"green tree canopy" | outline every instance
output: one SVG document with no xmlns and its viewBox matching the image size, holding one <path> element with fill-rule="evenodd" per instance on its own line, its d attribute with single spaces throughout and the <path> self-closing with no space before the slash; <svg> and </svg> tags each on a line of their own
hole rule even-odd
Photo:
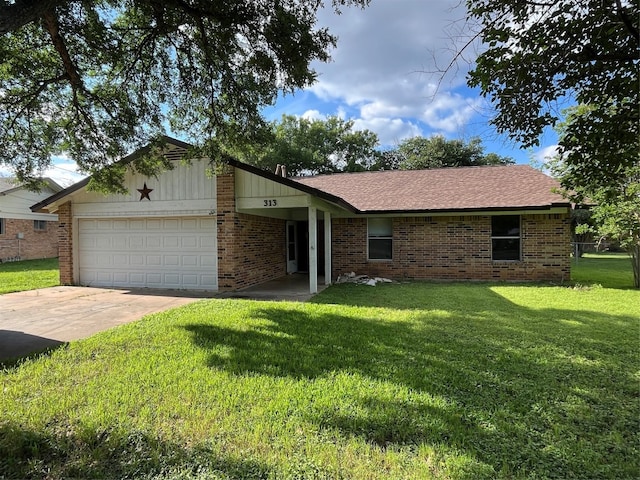
<svg viewBox="0 0 640 480">
<path fill-rule="evenodd" d="M 469 25 L 474 25 L 483 46 L 469 77 L 469 86 L 476 87 L 495 105 L 496 114 L 492 121 L 498 130 L 527 147 L 536 145 L 545 127 L 556 125 L 561 118 L 559 105 L 567 101 L 584 106 L 565 127 L 565 133 L 559 143 L 564 165 L 576 167 L 573 175 L 563 177 L 563 183 L 569 189 L 579 190 L 581 186 L 597 184 L 605 189 L 608 184 L 617 184 L 638 161 L 640 113 L 639 107 L 640 3 L 636 0 L 528 0 L 516 1 L 494 0 L 467 0 Z"/>
<path fill-rule="evenodd" d="M 425 169 L 434 168 L 488 165 L 502 165 L 516 163 L 512 158 L 500 156 L 494 153 L 484 154 L 484 149 L 480 138 L 474 137 L 468 143 L 461 140 L 447 140 L 443 135 L 435 135 L 429 138 L 423 137 L 414 137 L 401 141 L 397 148 L 399 158 L 398 167 L 405 170 Z"/>
<path fill-rule="evenodd" d="M 378 144 L 378 136 L 369 130 L 353 130 L 354 122 L 333 116 L 323 120 L 302 118 L 288 115 L 284 115 L 279 122 L 271 122 L 271 138 L 265 146 L 252 148 L 250 152 L 245 151 L 239 155 L 244 161 L 273 172 L 278 164 L 286 165 L 288 174 L 293 176 L 302 175 L 327 174 L 341 172 L 352 172 L 369 170 L 376 160 L 379 154 L 375 149 Z"/>
<path fill-rule="evenodd" d="M 590 165 L 599 165 L 604 159 L 597 146 L 586 145 L 581 151 L 579 162 L 575 160 L 567 161 L 568 155 L 560 155 L 552 161 L 552 170 L 565 186 L 573 186 L 572 190 L 565 192 L 567 196 L 577 201 L 585 201 L 591 205 L 590 222 L 582 224 L 577 233 L 590 232 L 594 234 L 620 243 L 630 254 L 634 271 L 634 281 L 636 288 L 640 288 L 640 163 L 637 159 L 638 152 L 633 153 L 636 160 L 619 166 L 619 170 L 604 181 L 595 174 Z M 567 110 L 565 121 L 559 124 L 558 129 L 561 141 L 566 145 L 571 145 L 576 149 L 580 149 L 580 141 L 573 136 L 576 130 L 572 127 L 575 122 L 582 123 L 594 111 L 600 110 L 591 106 L 580 106 Z M 615 156 L 618 151 L 613 149 L 608 156 Z M 624 151 L 619 153 L 624 156 Z"/>
<path fill-rule="evenodd" d="M 76 161 L 83 172 L 93 173 L 169 129 L 176 134 L 184 135 L 204 149 L 201 153 L 215 156 L 221 143 L 233 145 L 259 135 L 265 127 L 260 110 L 274 101 L 278 92 L 302 88 L 314 81 L 315 73 L 310 67 L 311 61 L 328 61 L 328 50 L 337 41 L 327 30 L 316 28 L 316 14 L 322 3 L 314 0 L 93 0 L 0 0 L 0 163 L 13 167 L 20 181 L 29 181 L 50 165 L 52 156 L 63 152 Z M 334 9 L 348 5 L 366 6 L 369 0 L 333 0 Z"/>
</svg>

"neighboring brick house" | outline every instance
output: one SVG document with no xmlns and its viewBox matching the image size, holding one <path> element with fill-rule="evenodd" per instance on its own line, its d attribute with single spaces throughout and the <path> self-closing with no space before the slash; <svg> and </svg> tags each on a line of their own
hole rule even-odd
<svg viewBox="0 0 640 480">
<path fill-rule="evenodd" d="M 53 194 L 62 190 L 62 187 L 50 179 L 45 179 L 45 187 L 39 192 L 34 192 L 21 185 L 15 183 L 13 178 L 1 177 L 0 182 L 0 262 L 58 257 L 58 234 L 57 230 L 58 218 L 55 214 L 32 212 L 30 208 L 34 203 L 49 197 Z"/>
<path fill-rule="evenodd" d="M 175 168 L 152 179 L 130 172 L 124 181 L 128 194 L 105 196 L 86 191 L 87 179 L 33 206 L 33 210 L 59 214 L 61 283 L 116 287 L 142 287 L 210 290 L 237 290 L 296 272 L 308 272 L 310 292 L 315 292 L 323 276 L 327 284 L 346 271 L 402 279 L 567 282 L 570 274 L 570 204 L 553 190 L 558 184 L 545 174 L 528 166 L 500 166 L 411 171 L 365 172 L 301 178 L 285 178 L 230 159 L 216 176 L 207 175 L 209 161 L 203 160 L 186 165 L 178 161 L 188 144 L 168 138 L 166 157 L 176 161 Z M 138 152 L 122 160 L 130 162 Z"/>
</svg>

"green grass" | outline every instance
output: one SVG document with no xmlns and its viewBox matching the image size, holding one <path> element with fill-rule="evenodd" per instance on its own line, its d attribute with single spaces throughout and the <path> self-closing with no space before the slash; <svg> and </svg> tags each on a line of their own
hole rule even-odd
<svg viewBox="0 0 640 480">
<path fill-rule="evenodd" d="M 102 333 L 0 372 L 0 478 L 180 478 L 348 479 L 638 478 L 640 471 L 639 401 L 640 291 L 624 288 L 607 288 L 607 276 L 591 280 L 585 277 L 580 287 L 419 283 L 370 286 L 342 285 L 330 287 L 307 304 L 237 300 L 205 300 Z M 585 261 L 582 267 L 598 272 L 598 267 Z"/>
<path fill-rule="evenodd" d="M 0 294 L 50 287 L 59 285 L 59 281 L 58 258 L 53 259 L 31 260 L 0 264 Z"/>
<path fill-rule="evenodd" d="M 586 254 L 581 258 L 572 262 L 572 282 L 579 284 L 599 284 L 611 288 L 633 288 L 633 273 L 629 254 L 619 253 L 600 253 L 598 254 Z"/>
</svg>

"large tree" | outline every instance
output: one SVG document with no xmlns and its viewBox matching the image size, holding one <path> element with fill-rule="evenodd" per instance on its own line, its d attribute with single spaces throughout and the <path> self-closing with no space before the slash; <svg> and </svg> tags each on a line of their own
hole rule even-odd
<svg viewBox="0 0 640 480">
<path fill-rule="evenodd" d="M 598 152 L 598 146 L 587 144 L 583 146 L 580 140 L 575 137 L 575 129 L 571 127 L 577 122 L 584 122 L 595 108 L 591 106 L 579 106 L 567 110 L 565 120 L 558 125 L 560 141 L 581 152 L 580 161 L 567 162 L 567 155 L 558 155 L 551 163 L 553 173 L 566 185 L 574 185 L 573 189 L 564 193 L 577 202 L 589 203 L 591 215 L 588 222 L 584 222 L 577 227 L 577 233 L 589 233 L 617 242 L 629 252 L 633 267 L 635 288 L 640 288 L 640 161 L 629 162 L 604 181 L 591 172 L 590 164 L 598 165 L 602 160 Z M 614 157 L 618 154 L 618 150 L 612 149 L 609 156 Z M 636 158 L 639 152 L 633 152 Z M 619 153 L 624 156 L 624 151 Z"/>
<path fill-rule="evenodd" d="M 264 127 L 260 109 L 274 101 L 278 93 L 306 87 L 316 78 L 309 62 L 328 60 L 328 51 L 337 41 L 327 30 L 316 28 L 316 14 L 323 2 L 309 0 L 0 0 L 0 164 L 12 165 L 20 181 L 30 181 L 50 164 L 52 155 L 65 153 L 77 162 L 82 171 L 92 173 L 170 128 L 173 132 L 184 135 L 205 149 L 204 153 L 215 155 L 221 143 L 233 145 L 260 134 Z M 332 0 L 335 9 L 347 5 L 365 6 L 370 0 Z"/>
<path fill-rule="evenodd" d="M 378 138 L 376 134 L 368 130 L 354 130 L 354 120 L 346 120 L 333 116 L 324 120 L 302 118 L 284 114 L 280 121 L 271 122 L 271 134 L 262 145 L 252 145 L 250 149 L 239 149 L 234 153 L 243 160 L 267 170 L 274 171 L 278 164 L 285 165 L 290 176 L 363 171 L 368 170 L 375 164 L 380 154 L 376 149 Z"/>
<path fill-rule="evenodd" d="M 480 138 L 474 137 L 468 142 L 459 139 L 449 140 L 441 135 L 435 135 L 431 137 L 413 137 L 401 141 L 397 147 L 397 151 L 399 159 L 398 168 L 406 170 L 452 167 L 512 164 L 516 162 L 509 157 L 500 156 L 494 153 L 486 154 Z"/>
<path fill-rule="evenodd" d="M 561 105 L 567 102 L 584 106 L 567 126 L 560 142 L 560 151 L 565 164 L 576 166 L 576 175 L 562 177 L 565 187 L 572 190 L 595 182 L 601 187 L 623 181 L 628 169 L 638 164 L 640 112 L 639 64 L 640 56 L 640 2 L 636 0 L 466 0 L 470 25 L 483 44 L 469 77 L 469 85 L 476 87 L 495 105 L 496 114 L 492 121 L 499 132 L 505 133 L 526 147 L 537 145 L 543 130 L 561 120 Z"/>
</svg>

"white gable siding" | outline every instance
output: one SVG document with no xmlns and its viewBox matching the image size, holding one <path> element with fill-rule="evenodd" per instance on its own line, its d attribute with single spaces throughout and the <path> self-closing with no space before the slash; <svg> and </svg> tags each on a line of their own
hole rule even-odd
<svg viewBox="0 0 640 480">
<path fill-rule="evenodd" d="M 252 198 L 273 197 L 306 197 L 307 194 L 290 187 L 242 170 L 236 169 L 236 197 Z"/>
<path fill-rule="evenodd" d="M 236 169 L 236 176 L 235 183 L 237 207 L 241 210 L 266 209 L 273 211 L 286 208 L 306 207 L 310 205 L 310 196 L 307 194 L 298 190 L 243 170 Z"/>
<path fill-rule="evenodd" d="M 216 215 L 216 178 L 208 174 L 207 170 L 209 165 L 206 160 L 197 160 L 188 165 L 174 161 L 174 169 L 162 173 L 157 178 L 129 172 L 126 175 L 124 184 L 127 194 L 105 195 L 84 190 L 75 195 L 73 199 L 75 217 L 88 217 L 103 216 L 112 217 Z M 142 189 L 145 184 L 152 191 L 149 195 L 150 199 L 142 199 L 138 189 Z"/>
</svg>

